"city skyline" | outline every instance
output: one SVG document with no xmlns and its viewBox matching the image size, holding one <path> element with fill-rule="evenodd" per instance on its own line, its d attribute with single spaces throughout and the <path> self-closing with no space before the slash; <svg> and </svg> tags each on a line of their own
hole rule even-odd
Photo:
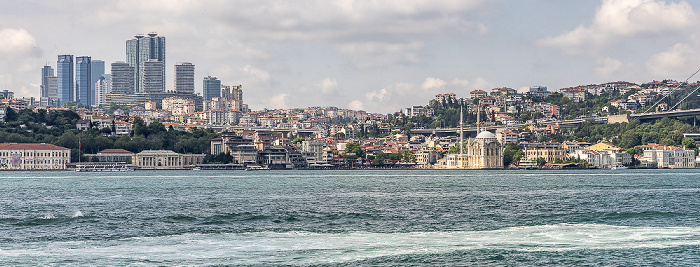
<svg viewBox="0 0 700 267">
<path fill-rule="evenodd" d="M 36 75 L 47 60 L 53 68 L 56 55 L 86 55 L 111 63 L 128 60 L 125 56 L 125 40 L 132 39 L 135 34 L 155 32 L 168 38 L 168 60 L 165 65 L 165 90 L 174 90 L 174 65 L 167 62 L 190 62 L 197 66 L 195 74 L 195 92 L 202 93 L 202 77 L 217 76 L 224 85 L 243 85 L 251 109 L 284 108 L 325 105 L 387 113 L 415 104 L 422 104 L 436 94 L 453 92 L 465 97 L 473 89 L 489 90 L 496 87 L 525 88 L 536 85 L 547 86 L 552 90 L 575 85 L 621 80 L 639 83 L 656 79 L 684 80 L 698 68 L 695 63 L 700 57 L 700 39 L 692 30 L 700 24 L 696 11 L 697 5 L 686 1 L 641 0 L 588 2 L 533 1 L 520 2 L 492 1 L 425 1 L 368 3 L 360 2 L 322 2 L 299 6 L 275 2 L 249 2 L 143 3 L 128 1 L 105 3 L 47 3 L 3 2 L 0 20 L 0 55 L 7 61 L 0 65 L 0 80 L 17 95 L 39 97 L 41 81 Z M 83 13 L 77 20 L 69 14 Z"/>
</svg>

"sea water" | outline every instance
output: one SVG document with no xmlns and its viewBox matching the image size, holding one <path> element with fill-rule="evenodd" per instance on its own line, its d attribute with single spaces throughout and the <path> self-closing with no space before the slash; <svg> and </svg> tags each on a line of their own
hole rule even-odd
<svg viewBox="0 0 700 267">
<path fill-rule="evenodd" d="M 111 173 L 57 172 L 0 172 L 0 266 L 37 265 L 174 265 L 417 266 L 463 265 L 471 266 L 592 265 L 664 265 L 687 266 L 700 264 L 700 170 L 684 170 L 462 171 L 379 170 L 343 171 L 140 171 Z"/>
</svg>

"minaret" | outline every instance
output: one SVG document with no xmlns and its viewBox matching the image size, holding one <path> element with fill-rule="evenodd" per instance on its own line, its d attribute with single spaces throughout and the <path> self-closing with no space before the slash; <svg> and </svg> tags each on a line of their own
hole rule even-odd
<svg viewBox="0 0 700 267">
<path fill-rule="evenodd" d="M 480 132 L 480 99 L 477 103 L 477 115 L 476 130 L 477 136 Z"/>
<path fill-rule="evenodd" d="M 459 162 L 459 168 L 462 169 L 464 168 L 464 138 L 463 119 L 463 104 L 461 104 L 460 107 L 460 153 L 457 159 Z"/>
</svg>

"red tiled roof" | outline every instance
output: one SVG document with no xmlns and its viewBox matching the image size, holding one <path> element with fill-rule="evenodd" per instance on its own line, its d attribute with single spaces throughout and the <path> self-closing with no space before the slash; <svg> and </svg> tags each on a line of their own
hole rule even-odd
<svg viewBox="0 0 700 267">
<path fill-rule="evenodd" d="M 97 154 L 133 154 L 132 152 L 122 149 L 105 149 L 103 150 L 98 152 Z"/>
<path fill-rule="evenodd" d="M 0 149 L 5 150 L 68 150 L 68 148 L 66 148 L 50 144 L 40 143 L 0 143 Z"/>
</svg>

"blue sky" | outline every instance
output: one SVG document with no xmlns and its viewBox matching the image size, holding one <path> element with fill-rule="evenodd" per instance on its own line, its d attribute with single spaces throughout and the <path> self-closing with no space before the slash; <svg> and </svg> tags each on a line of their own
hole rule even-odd
<svg viewBox="0 0 700 267">
<path fill-rule="evenodd" d="M 639 83 L 651 80 L 671 79 L 684 80 L 700 67 L 700 35 L 694 32 L 700 25 L 697 2 L 652 0 L 562 1 L 548 0 L 505 1 L 501 0 L 445 0 L 407 1 L 403 0 L 331 1 L 322 0 L 282 1 L 253 0 L 245 1 L 179 1 L 175 0 L 149 1 L 130 0 L 112 1 L 1 1 L 0 11 L 0 82 L 19 96 L 39 96 L 40 67 L 47 62 L 55 67 L 58 54 L 88 55 L 109 63 L 125 59 L 125 41 L 140 33 L 157 32 L 167 39 L 167 88 L 172 88 L 173 64 L 183 61 L 196 65 L 196 91 L 201 92 L 201 79 L 208 75 L 216 76 L 226 85 L 244 85 L 244 99 L 253 109 L 331 106 L 387 113 L 412 105 L 426 104 L 435 94 L 452 92 L 461 97 L 476 89 L 490 90 L 495 87 L 525 88 L 534 85 L 548 86 L 552 90 L 570 86 L 622 80 Z"/>
</svg>

